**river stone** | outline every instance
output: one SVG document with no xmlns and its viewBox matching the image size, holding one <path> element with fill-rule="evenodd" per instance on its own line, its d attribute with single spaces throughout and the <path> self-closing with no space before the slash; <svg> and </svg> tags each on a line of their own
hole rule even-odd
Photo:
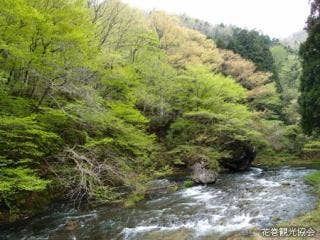
<svg viewBox="0 0 320 240">
<path fill-rule="evenodd" d="M 256 156 L 256 152 L 255 147 L 250 144 L 250 143 L 240 141 L 236 141 L 226 145 L 223 150 L 227 151 L 230 153 L 230 157 L 221 158 L 219 162 L 221 166 L 227 169 L 234 171 L 243 171 L 248 169 L 251 165 Z"/>
<path fill-rule="evenodd" d="M 216 181 L 217 177 L 217 173 L 210 169 L 209 170 L 208 164 L 202 161 L 203 162 L 198 162 L 196 163 L 191 167 L 192 171 L 192 175 L 191 177 L 194 182 L 204 184 L 208 184 L 213 183 Z"/>
</svg>

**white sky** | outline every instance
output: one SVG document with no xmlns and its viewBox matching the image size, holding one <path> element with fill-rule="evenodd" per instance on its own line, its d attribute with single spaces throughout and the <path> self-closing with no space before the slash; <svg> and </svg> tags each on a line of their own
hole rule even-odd
<svg viewBox="0 0 320 240">
<path fill-rule="evenodd" d="M 192 17 L 207 21 L 213 24 L 219 23 L 232 24 L 244 28 L 261 30 L 262 32 L 271 36 L 271 37 L 284 38 L 295 32 L 302 30 L 305 24 L 306 19 L 309 14 L 309 7 L 308 0 L 123 0 L 123 2 L 128 3 L 132 6 L 146 10 L 151 10 L 155 9 L 160 10 L 164 10 L 171 14 L 181 14 L 185 13 Z"/>
</svg>

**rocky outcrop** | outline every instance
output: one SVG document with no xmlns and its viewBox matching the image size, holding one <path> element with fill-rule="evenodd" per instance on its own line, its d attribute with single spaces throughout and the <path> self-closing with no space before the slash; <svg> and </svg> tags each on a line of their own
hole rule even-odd
<svg viewBox="0 0 320 240">
<path fill-rule="evenodd" d="M 197 162 L 191 167 L 192 171 L 192 175 L 191 177 L 194 182 L 201 184 L 208 184 L 213 183 L 216 181 L 217 177 L 218 174 L 214 171 L 209 168 L 208 164 L 203 161 L 199 162 Z"/>
<path fill-rule="evenodd" d="M 229 144 L 224 148 L 224 150 L 229 152 L 230 153 L 230 157 L 224 158 L 222 158 L 219 162 L 221 166 L 227 169 L 234 171 L 243 171 L 248 169 L 251 165 L 256 156 L 256 152 L 255 147 L 251 145 L 252 144 L 245 142 L 237 141 Z"/>
</svg>

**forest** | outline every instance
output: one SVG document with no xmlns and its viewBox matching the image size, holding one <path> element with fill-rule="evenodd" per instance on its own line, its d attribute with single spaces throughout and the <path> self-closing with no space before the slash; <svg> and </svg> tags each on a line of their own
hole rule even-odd
<svg viewBox="0 0 320 240">
<path fill-rule="evenodd" d="M 191 176 L 185 185 L 197 183 L 214 183 L 222 172 L 228 170 L 233 172 L 247 170 L 252 164 L 274 166 L 299 162 L 318 162 L 320 155 L 320 105 L 319 101 L 320 93 L 320 40 L 320 0 L 314 0 L 306 28 L 308 39 L 299 47 L 268 36 L 257 30 L 250 30 L 223 24 L 215 25 L 184 15 L 172 15 L 156 10 L 146 13 L 117 0 L 0 0 L 0 223 L 14 222 L 40 212 L 55 201 L 63 199 L 79 206 L 84 203 L 96 206 L 103 204 L 119 204 L 125 207 L 131 207 L 146 197 L 149 182 L 182 172 Z M 320 181 L 320 175 L 312 177 L 312 181 Z"/>
</svg>

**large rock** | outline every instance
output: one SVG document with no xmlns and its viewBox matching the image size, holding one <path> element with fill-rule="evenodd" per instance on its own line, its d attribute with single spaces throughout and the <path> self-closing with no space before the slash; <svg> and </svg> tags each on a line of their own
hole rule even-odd
<svg viewBox="0 0 320 240">
<path fill-rule="evenodd" d="M 209 168 L 208 164 L 202 161 L 201 162 L 197 162 L 191 167 L 192 171 L 192 175 L 191 177 L 194 182 L 202 184 L 208 184 L 213 183 L 216 181 L 217 177 L 218 174 L 214 171 Z"/>
<path fill-rule="evenodd" d="M 236 141 L 227 145 L 224 149 L 225 150 L 230 152 L 230 157 L 224 158 L 223 158 L 219 161 L 220 165 L 227 169 L 234 171 L 243 171 L 248 169 L 251 165 L 256 156 L 256 152 L 255 147 L 250 144 L 250 143 L 238 141 Z"/>
</svg>

